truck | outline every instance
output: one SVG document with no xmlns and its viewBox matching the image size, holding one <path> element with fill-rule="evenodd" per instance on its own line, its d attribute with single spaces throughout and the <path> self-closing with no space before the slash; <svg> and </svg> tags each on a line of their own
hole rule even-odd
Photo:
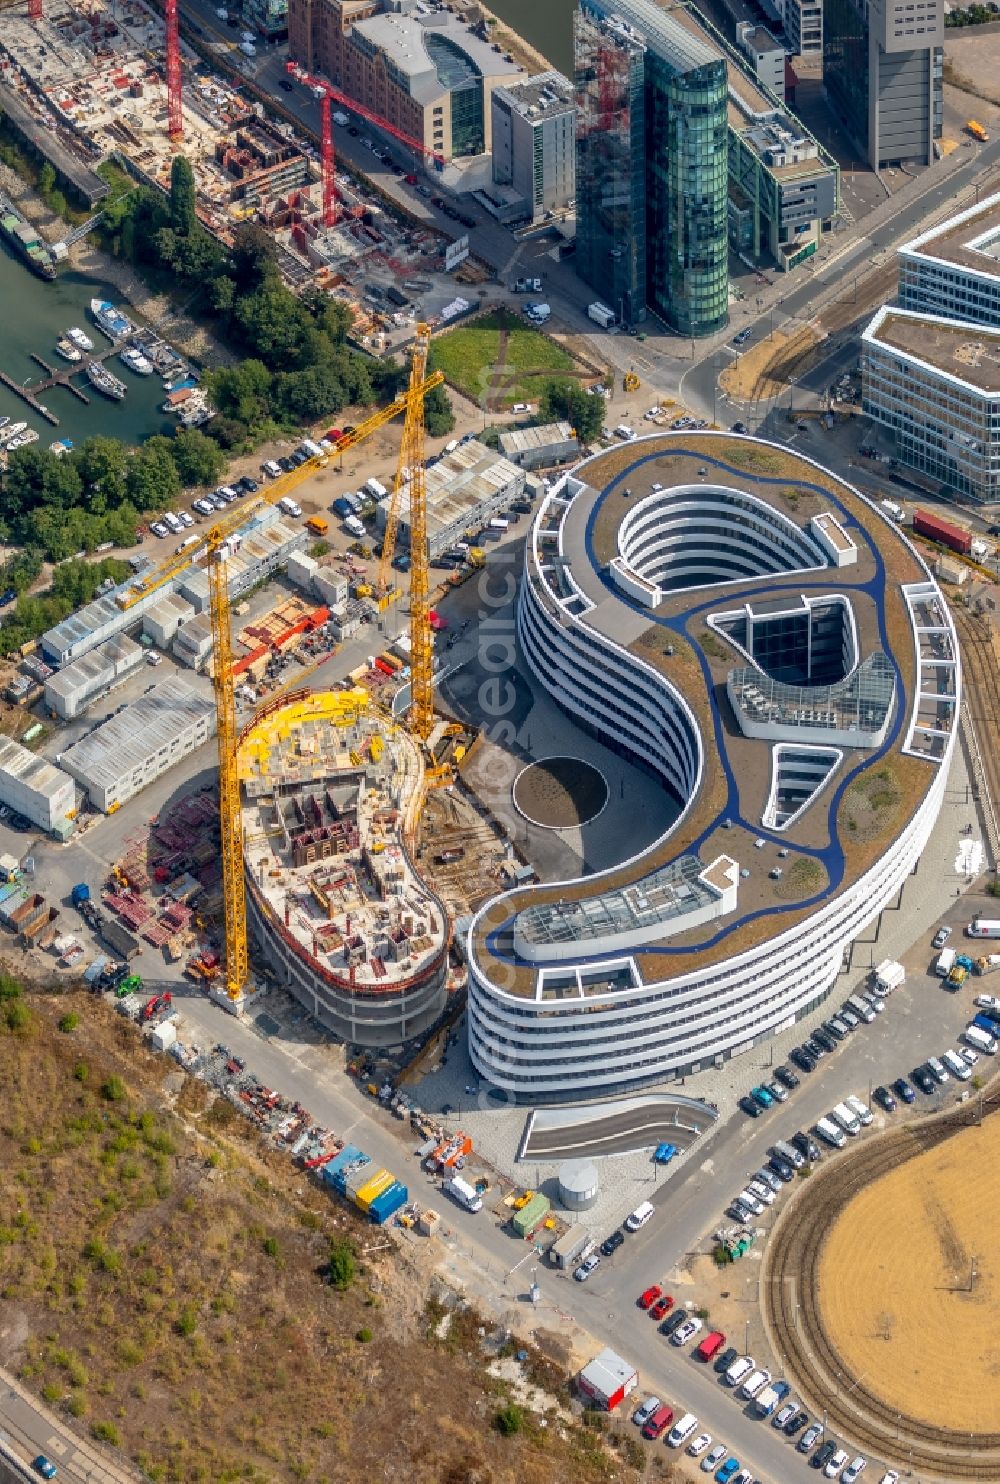
<svg viewBox="0 0 1000 1484">
<path fill-rule="evenodd" d="M 540 278 L 534 277 L 532 278 L 520 278 L 516 280 L 512 287 L 514 293 L 518 294 L 529 293 L 541 293 L 542 283 Z"/>
<path fill-rule="evenodd" d="M 935 963 L 935 973 L 938 977 L 947 979 L 953 969 L 956 958 L 956 951 L 952 948 L 946 948 L 941 951 Z"/>
<path fill-rule="evenodd" d="M 347 517 L 344 522 L 345 529 L 353 536 L 360 538 L 366 534 L 364 523 L 357 516 L 352 514 Z"/>
<path fill-rule="evenodd" d="M 889 994 L 905 982 L 905 970 L 899 962 L 891 960 L 884 960 L 873 971 L 874 984 L 875 992 L 883 997 Z"/>
<path fill-rule="evenodd" d="M 919 508 L 913 515 L 913 531 L 962 555 L 970 555 L 973 537 L 969 530 Z"/>
<path fill-rule="evenodd" d="M 880 509 L 884 512 L 896 523 L 902 523 L 905 519 L 905 512 L 899 504 L 889 499 L 884 499 L 879 502 Z"/>
<path fill-rule="evenodd" d="M 453 1175 L 444 1181 L 442 1187 L 443 1191 L 465 1210 L 475 1213 L 481 1211 L 483 1204 L 482 1198 L 475 1187 L 458 1175 Z"/>
<path fill-rule="evenodd" d="M 613 311 L 598 301 L 588 305 L 587 314 L 591 320 L 605 328 L 612 326 L 616 323 L 616 317 Z"/>
<path fill-rule="evenodd" d="M 277 503 L 278 509 L 283 513 L 293 518 L 299 518 L 302 513 L 301 508 L 296 501 L 287 496 L 280 499 Z"/>
<path fill-rule="evenodd" d="M 945 987 L 951 990 L 958 989 L 962 987 L 972 971 L 972 960 L 964 954 L 958 954 L 945 980 Z"/>
<path fill-rule="evenodd" d="M 968 134 L 979 142 L 984 143 L 989 141 L 989 133 L 976 119 L 969 119 L 965 125 L 965 129 Z"/>
<path fill-rule="evenodd" d="M 364 482 L 363 489 L 373 500 L 380 501 L 386 499 L 389 491 L 377 478 L 371 477 Z"/>
<path fill-rule="evenodd" d="M 790 1388 L 787 1382 L 778 1381 L 769 1383 L 754 1399 L 751 1415 L 758 1419 L 765 1419 L 771 1416 L 777 1406 L 788 1396 Z"/>
<path fill-rule="evenodd" d="M 837 1124 L 850 1136 L 854 1137 L 860 1133 L 861 1125 L 860 1119 L 845 1102 L 840 1102 L 832 1109 L 830 1117 Z"/>
<path fill-rule="evenodd" d="M 967 936 L 977 938 L 1000 938 L 1000 920 L 994 920 L 975 918 L 968 926 L 966 930 Z"/>
</svg>

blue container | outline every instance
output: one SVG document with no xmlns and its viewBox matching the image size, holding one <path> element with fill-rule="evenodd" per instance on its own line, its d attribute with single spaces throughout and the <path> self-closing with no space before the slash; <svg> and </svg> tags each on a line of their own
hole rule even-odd
<svg viewBox="0 0 1000 1484">
<path fill-rule="evenodd" d="M 376 1168 L 370 1157 L 360 1151 L 355 1151 L 354 1158 L 349 1162 L 342 1165 L 332 1176 L 332 1184 L 339 1194 L 348 1195 L 348 1181 L 351 1181 L 352 1187 L 357 1188 L 357 1177 L 359 1171 L 366 1169 L 373 1174 Z"/>
<path fill-rule="evenodd" d="M 327 1182 L 333 1184 L 335 1174 L 346 1165 L 352 1164 L 363 1154 L 360 1149 L 352 1145 L 347 1145 L 334 1158 L 321 1168 L 321 1177 Z"/>
<path fill-rule="evenodd" d="M 396 1180 L 373 1201 L 369 1209 L 369 1216 L 374 1223 L 381 1225 L 408 1202 L 408 1188 Z"/>
</svg>

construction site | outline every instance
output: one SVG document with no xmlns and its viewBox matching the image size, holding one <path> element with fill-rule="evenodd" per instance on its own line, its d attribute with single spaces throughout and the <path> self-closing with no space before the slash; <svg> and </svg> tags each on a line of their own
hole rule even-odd
<svg viewBox="0 0 1000 1484">
<path fill-rule="evenodd" d="M 112 10 L 86 0 L 35 1 L 5 9 L 0 48 L 0 105 L 67 179 L 90 178 L 93 196 L 107 189 L 93 171 L 98 161 L 113 157 L 133 178 L 166 191 L 173 157 L 182 151 L 194 170 L 199 220 L 227 245 L 237 225 L 253 219 L 274 235 L 281 271 L 292 288 L 315 283 L 345 299 L 356 310 L 358 339 L 377 353 L 389 345 L 394 334 L 412 333 L 414 313 L 400 287 L 416 277 L 411 293 L 420 293 L 424 274 L 443 269 L 445 241 L 433 231 L 404 224 L 365 192 L 360 180 L 336 168 L 329 97 L 325 95 L 320 155 L 286 120 L 268 116 L 249 81 L 216 73 L 178 34 L 176 4 L 167 4 L 165 19 L 139 0 L 127 0 Z M 295 80 L 316 92 L 330 85 L 303 76 Z M 351 106 L 382 129 L 398 133 L 386 121 Z M 378 303 L 368 290 L 382 281 L 387 302 Z M 400 136 L 409 149 L 424 146 Z M 386 295 L 391 285 L 402 306 Z"/>
</svg>

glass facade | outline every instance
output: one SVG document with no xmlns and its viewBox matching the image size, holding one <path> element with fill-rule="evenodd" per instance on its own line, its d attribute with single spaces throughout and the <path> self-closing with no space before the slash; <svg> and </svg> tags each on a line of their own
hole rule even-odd
<svg viewBox="0 0 1000 1484">
<path fill-rule="evenodd" d="M 846 125 L 853 140 L 867 155 L 869 131 L 868 110 L 869 74 L 868 39 L 863 15 L 850 0 L 824 0 L 824 81 L 828 96 L 836 112 Z"/>
<path fill-rule="evenodd" d="M 599 16 L 581 5 L 574 17 L 576 128 L 577 273 L 624 323 L 639 323 L 646 317 L 646 267 L 644 47 L 619 35 L 610 34 Z"/>
<path fill-rule="evenodd" d="M 575 77 L 577 112 L 577 272 L 624 323 L 640 322 L 649 308 L 679 333 L 699 338 L 725 327 L 728 316 L 727 178 L 728 167 L 727 76 L 725 60 L 646 0 L 581 0 L 574 21 Z"/>
<path fill-rule="evenodd" d="M 468 55 L 462 51 L 447 37 L 429 31 L 424 41 L 440 82 L 450 92 L 451 110 L 451 151 L 454 156 L 472 156 L 482 154 L 486 149 L 483 87 L 481 75 Z"/>
</svg>

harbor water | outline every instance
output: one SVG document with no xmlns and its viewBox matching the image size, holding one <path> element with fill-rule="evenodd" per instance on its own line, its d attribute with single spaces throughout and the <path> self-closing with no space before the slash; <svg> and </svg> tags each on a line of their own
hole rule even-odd
<svg viewBox="0 0 1000 1484">
<path fill-rule="evenodd" d="M 78 326 L 91 338 L 98 354 L 109 348 L 111 343 L 94 325 L 88 309 L 92 297 L 120 302 L 113 286 L 80 274 L 67 265 L 61 267 L 54 283 L 37 277 L 0 241 L 0 368 L 16 383 L 30 386 L 48 375 L 30 356 L 34 351 L 57 371 L 73 370 L 55 349 L 56 343 L 70 326 Z M 114 402 L 97 392 L 79 370 L 72 378 L 90 400 L 87 406 L 63 387 L 54 387 L 38 395 L 38 400 L 60 419 L 58 427 L 51 425 L 6 386 L 0 384 L 0 413 L 15 422 L 25 422 L 39 433 L 39 446 L 46 448 L 55 440 L 67 439 L 77 443 L 92 435 L 114 436 L 129 444 L 138 444 L 157 432 L 172 433 L 177 420 L 160 411 L 166 395 L 160 375 L 139 376 L 124 366 L 116 353 L 107 360 L 107 368 L 129 389 L 123 402 Z"/>
<path fill-rule="evenodd" d="M 572 18 L 578 0 L 488 0 L 488 8 L 533 46 L 555 67 L 572 79 L 573 73 Z"/>
</svg>

